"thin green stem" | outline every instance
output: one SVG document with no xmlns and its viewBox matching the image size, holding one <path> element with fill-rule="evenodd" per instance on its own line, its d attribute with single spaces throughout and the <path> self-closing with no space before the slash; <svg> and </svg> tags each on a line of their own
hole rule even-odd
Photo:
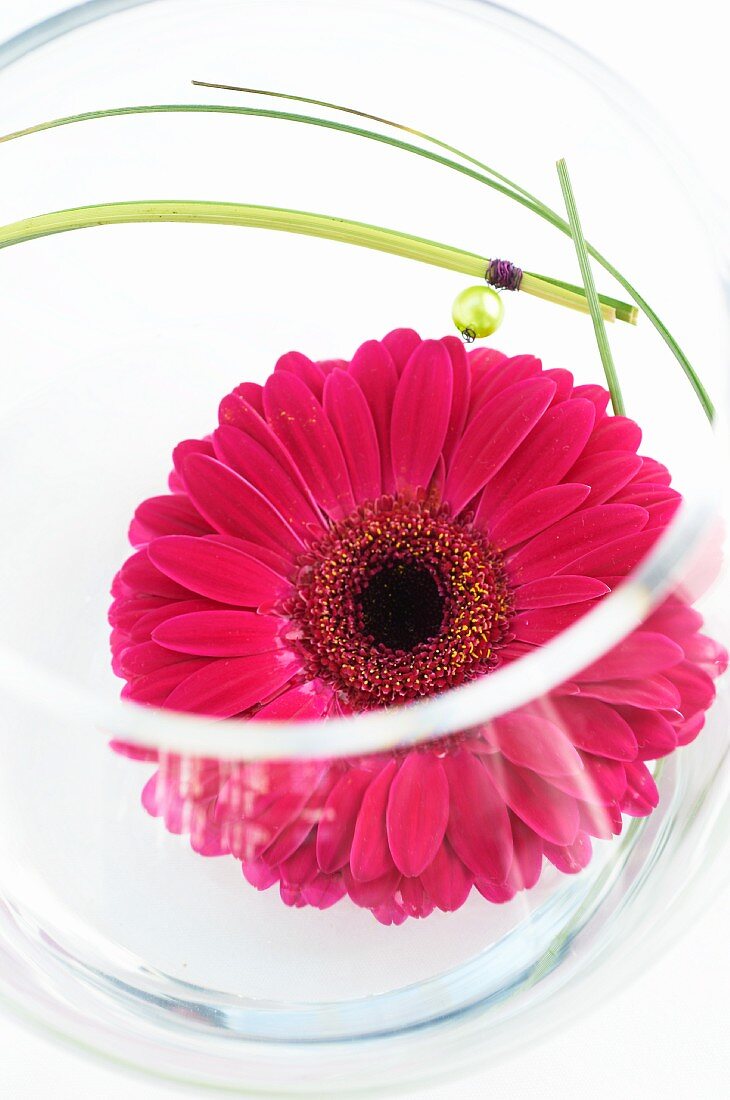
<svg viewBox="0 0 730 1100">
<path fill-rule="evenodd" d="M 193 81 L 200 86 L 247 92 L 317 105 L 382 123 L 418 137 L 432 145 L 449 152 L 486 173 L 491 179 L 481 177 L 481 182 L 507 195 L 515 201 L 532 210 L 567 235 L 571 235 L 569 223 L 529 191 L 482 161 L 430 134 L 351 108 L 306 97 L 259 89 L 251 89 Z M 586 241 L 587 251 L 626 291 L 651 323 L 670 350 L 690 382 L 708 419 L 712 422 L 715 415 L 714 406 L 699 377 L 682 349 L 647 301 L 601 252 Z M 463 166 L 450 161 L 447 166 L 454 170 L 479 178 Z M 420 156 L 429 154 L 415 146 L 415 150 Z M 439 162 L 446 164 L 446 158 L 436 157 Z M 406 150 L 406 142 L 401 146 Z M 413 146 L 407 151 L 415 151 Z"/>
<path fill-rule="evenodd" d="M 618 378 L 601 312 L 585 241 L 570 179 L 565 159 L 557 161 L 557 169 L 584 287 L 590 310 L 597 343 L 611 399 L 613 410 L 616 415 L 625 415 L 625 408 Z"/>
<path fill-rule="evenodd" d="M 349 125 L 313 116 L 292 114 L 288 112 L 223 105 L 177 104 L 161 104 L 106 109 L 53 119 L 0 137 L 0 144 L 33 134 L 77 123 L 107 118 L 154 113 L 208 113 L 231 114 L 288 121 L 330 129 L 377 141 L 417 155 L 451 168 L 490 186 L 495 186 L 509 197 L 514 197 L 508 189 L 497 185 L 479 173 L 431 152 L 397 139 Z M 523 290 L 545 300 L 587 313 L 588 308 L 582 288 L 562 284 L 559 280 L 546 279 L 541 276 L 534 276 L 532 286 L 526 280 Z M 609 321 L 616 321 L 615 299 L 604 302 L 601 295 L 604 318 Z M 631 306 L 621 303 L 624 318 L 631 310 Z M 483 278 L 487 268 L 478 275 Z"/>
<path fill-rule="evenodd" d="M 487 258 L 434 241 L 362 223 L 315 213 L 273 207 L 227 202 L 161 200 L 97 204 L 57 211 L 33 217 L 0 227 L 0 248 L 59 233 L 102 225 L 148 222 L 198 222 L 263 228 L 329 239 L 400 256 L 472 276 L 483 274 L 489 262 Z"/>
<path fill-rule="evenodd" d="M 419 146 L 382 134 L 331 120 L 279 111 L 218 105 L 161 105 L 121 108 L 79 114 L 49 121 L 0 137 L 1 142 L 75 122 L 107 117 L 158 112 L 206 112 L 234 114 L 284 120 L 336 130 L 385 144 L 424 158 L 475 180 L 506 196 L 535 213 L 567 235 L 571 235 L 569 223 L 527 190 L 483 162 L 429 134 L 365 112 L 300 96 L 291 96 L 274 91 L 254 90 L 258 94 L 324 106 L 356 116 L 371 119 L 418 137 L 430 144 L 449 152 L 468 163 L 463 164 Z M 596 248 L 587 243 L 587 251 L 626 291 L 659 333 L 687 376 L 709 420 L 714 419 L 714 406 L 702 383 L 685 354 L 654 310 L 631 284 Z M 621 319 L 631 320 L 631 307 L 622 302 Z M 609 306 L 614 301 L 601 294 L 600 299 Z M 215 84 L 205 84 L 209 87 L 222 87 Z M 554 279 L 558 288 L 562 284 Z"/>
<path fill-rule="evenodd" d="M 638 308 L 607 295 L 599 293 L 599 301 L 604 305 L 609 305 L 615 310 L 617 319 L 633 325 L 637 324 L 639 312 Z M 568 282 L 543 275 L 535 276 L 541 280 L 569 291 L 584 294 L 584 288 Z M 526 276 L 535 274 L 530 272 L 525 272 Z"/>
</svg>

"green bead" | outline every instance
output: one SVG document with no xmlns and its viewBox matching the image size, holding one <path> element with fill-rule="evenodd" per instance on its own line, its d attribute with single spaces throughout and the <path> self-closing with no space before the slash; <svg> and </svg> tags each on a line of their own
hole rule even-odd
<svg viewBox="0 0 730 1100">
<path fill-rule="evenodd" d="M 489 286 L 485 284 L 468 287 L 460 292 L 454 301 L 452 309 L 452 316 L 457 329 L 469 340 L 486 337 L 495 332 L 500 326 L 504 312 L 502 300 L 499 294 Z"/>
</svg>

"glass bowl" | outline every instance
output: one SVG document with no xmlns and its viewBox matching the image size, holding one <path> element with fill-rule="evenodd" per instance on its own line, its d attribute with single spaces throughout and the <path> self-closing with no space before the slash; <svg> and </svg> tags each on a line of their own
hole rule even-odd
<svg viewBox="0 0 730 1100">
<path fill-rule="evenodd" d="M 509 899 L 472 894 L 458 910 L 386 925 L 347 898 L 324 910 L 283 904 L 276 889 L 254 890 L 232 856 L 205 859 L 193 849 L 199 793 L 212 776 L 242 775 L 241 788 L 264 798 L 284 773 L 289 797 L 307 797 L 315 775 L 424 750 L 457 755 L 465 739 L 523 706 L 550 715 L 555 691 L 626 639 L 665 601 L 700 601 L 708 635 L 728 641 L 720 558 L 722 424 L 713 432 L 672 355 L 650 323 L 612 326 L 611 340 L 630 414 L 644 429 L 644 451 L 668 463 L 685 502 L 647 558 L 588 615 L 519 662 L 418 704 L 325 721 L 222 722 L 121 702 L 108 655 L 108 585 L 127 554 L 128 521 L 140 499 L 163 491 L 173 444 L 210 431 L 220 397 L 242 381 L 264 381 L 280 353 L 296 347 L 316 359 L 349 358 L 361 343 L 405 324 L 436 338 L 450 331 L 450 304 L 465 276 L 316 237 L 175 222 L 104 227 L 31 240 L 0 255 L 0 291 L 6 359 L 2 421 L 0 686 L 3 710 L 0 827 L 0 991 L 14 1012 L 79 1046 L 162 1077 L 247 1092 L 349 1093 L 456 1074 L 534 1041 L 641 971 L 715 888 L 727 819 L 727 697 L 723 680 L 699 740 L 651 766 L 662 797 L 653 814 L 626 819 L 621 837 L 595 841 L 592 861 L 575 876 L 547 864 L 537 885 Z M 474 153 L 562 209 L 554 160 L 568 157 L 587 236 L 643 291 L 721 403 L 726 302 L 706 228 L 709 204 L 685 166 L 644 105 L 597 62 L 532 22 L 478 0 L 315 0 L 305 5 L 285 0 L 95 0 L 38 25 L 0 47 L 0 84 L 6 133 L 86 111 L 153 104 L 289 105 L 191 85 L 191 80 L 273 89 L 346 104 L 426 130 Z M 182 111 L 118 115 L 31 134 L 1 147 L 1 225 L 64 208 L 137 200 L 241 202 L 307 210 L 387 226 L 580 282 L 571 240 L 499 191 L 389 144 L 271 117 Z M 511 355 L 532 352 L 585 385 L 602 381 L 590 320 L 521 294 L 510 296 L 496 345 Z M 159 765 L 178 801 L 155 806 L 164 824 L 140 808 L 140 791 Z M 681 271 L 705 273 L 689 311 Z M 595 265 L 599 289 L 625 297 L 625 292 Z M 300 111 L 343 122 L 327 107 Z"/>
</svg>

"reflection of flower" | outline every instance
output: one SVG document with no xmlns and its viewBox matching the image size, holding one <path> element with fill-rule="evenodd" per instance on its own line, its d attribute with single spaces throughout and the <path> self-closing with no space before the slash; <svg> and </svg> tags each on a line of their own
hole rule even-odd
<svg viewBox="0 0 730 1100">
<path fill-rule="evenodd" d="M 680 502 L 663 465 L 636 455 L 641 433 L 631 420 L 606 415 L 607 394 L 598 386 L 575 386 L 567 370 L 543 370 L 537 358 L 466 350 L 456 338 L 422 342 L 412 331 L 400 330 L 360 348 L 351 362 L 314 363 L 296 352 L 282 357 L 264 387 L 245 382 L 221 402 L 219 428 L 207 439 L 186 441 L 175 449 L 170 495 L 148 499 L 136 511 L 129 538 L 139 548 L 115 577 L 111 614 L 114 665 L 129 700 L 226 718 L 315 719 L 414 700 L 473 679 L 545 643 L 577 619 L 633 569 L 666 526 Z M 712 678 L 724 667 L 725 653 L 699 632 L 701 617 L 673 597 L 627 640 L 550 696 L 480 728 L 427 746 L 345 761 L 231 764 L 163 756 L 143 795 L 144 805 L 203 854 L 233 854 L 255 887 L 278 883 L 285 903 L 326 907 L 346 894 L 387 923 L 461 906 L 474 885 L 489 900 L 502 902 L 538 880 L 544 855 L 563 872 L 577 871 L 591 858 L 590 836 L 608 837 L 621 830 L 621 814 L 646 815 L 657 803 L 657 792 L 646 764 L 695 738 L 714 695 Z"/>
</svg>

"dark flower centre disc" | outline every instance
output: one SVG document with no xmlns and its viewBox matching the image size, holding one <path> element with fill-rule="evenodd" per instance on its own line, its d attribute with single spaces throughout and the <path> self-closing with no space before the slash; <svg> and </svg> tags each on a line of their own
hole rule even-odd
<svg viewBox="0 0 730 1100">
<path fill-rule="evenodd" d="M 444 599 L 430 570 L 414 562 L 399 562 L 384 567 L 372 576 L 360 598 L 360 605 L 364 632 L 373 637 L 373 643 L 395 651 L 411 651 L 418 643 L 427 641 L 437 635 L 442 625 L 444 609 Z"/>
<path fill-rule="evenodd" d="M 346 704 L 358 709 L 401 703 L 443 691 L 491 670 L 499 661 L 498 652 L 507 638 L 513 601 L 501 555 L 471 523 L 455 519 L 427 501 L 382 497 L 335 524 L 301 559 L 295 594 L 286 611 L 298 629 L 291 642 L 298 645 L 305 660 L 307 678 L 329 681 Z"/>
</svg>

